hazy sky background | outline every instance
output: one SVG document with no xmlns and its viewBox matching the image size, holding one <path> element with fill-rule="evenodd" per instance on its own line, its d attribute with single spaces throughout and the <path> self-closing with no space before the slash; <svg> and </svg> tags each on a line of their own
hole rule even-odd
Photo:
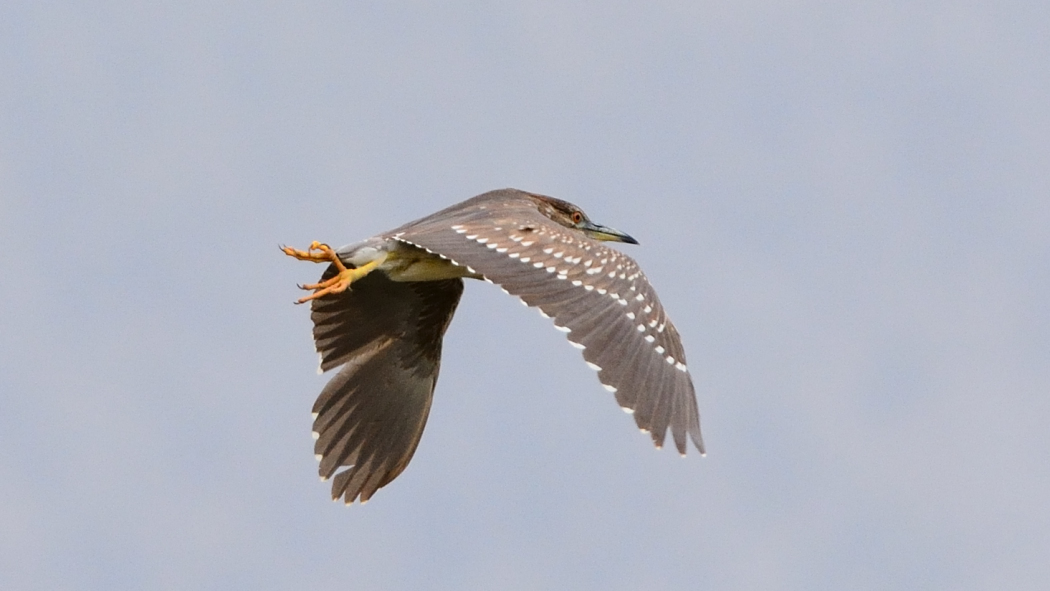
<svg viewBox="0 0 1050 591">
<path fill-rule="evenodd" d="M 1041 2 L 733 2 L 662 3 L 214 3 L 63 3 L 6 1 L 0 10 L 0 589 L 1037 589 L 1050 582 L 1050 6 Z M 321 268 L 285 258 L 276 245 L 353 242 L 485 191 L 509 186 L 553 195 L 581 204 L 593 219 L 634 234 L 642 245 L 623 249 L 641 263 L 683 335 L 698 393 L 708 457 L 654 450 L 551 324 L 490 285 L 472 281 L 446 339 L 444 363 L 428 427 L 410 468 L 364 507 L 333 504 L 316 475 L 308 411 L 327 377 L 317 376 L 307 310 L 291 303 Z"/>
</svg>

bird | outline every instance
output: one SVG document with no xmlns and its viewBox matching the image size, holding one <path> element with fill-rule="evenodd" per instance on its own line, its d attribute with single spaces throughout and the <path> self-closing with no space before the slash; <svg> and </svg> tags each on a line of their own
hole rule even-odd
<svg viewBox="0 0 1050 591">
<path fill-rule="evenodd" d="M 676 450 L 685 457 L 688 440 L 704 455 L 696 397 L 680 337 L 643 272 L 632 258 L 605 245 L 609 242 L 639 244 L 631 235 L 593 222 L 579 207 L 561 199 L 514 189 L 487 192 L 377 236 L 336 249 L 315 240 L 305 251 L 282 245 L 282 252 L 298 260 L 329 264 L 318 282 L 298 286 L 311 292 L 295 303 L 310 303 L 314 342 L 322 371 L 340 369 L 324 386 L 313 407 L 313 433 L 321 481 L 332 479 L 332 499 L 364 503 L 404 471 L 417 448 L 427 420 L 440 367 L 442 341 L 464 289 L 464 278 L 491 282 L 554 321 L 624 411 L 633 415 L 636 424 L 661 449 L 669 429 Z"/>
</svg>

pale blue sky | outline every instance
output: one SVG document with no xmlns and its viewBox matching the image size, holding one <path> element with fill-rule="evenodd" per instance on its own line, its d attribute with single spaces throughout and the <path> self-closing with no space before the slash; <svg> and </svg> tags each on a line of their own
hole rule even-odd
<svg viewBox="0 0 1050 591">
<path fill-rule="evenodd" d="M 0 589 L 1038 589 L 1050 579 L 1050 7 L 1046 2 L 398 3 L 93 3 L 14 2 L 0 6 L 0 550 Z M 335 505 L 316 476 L 309 410 L 326 377 L 317 376 L 307 310 L 290 304 L 320 269 L 285 259 L 277 244 L 350 243 L 490 189 L 509 185 L 579 203 L 595 220 L 631 233 L 642 245 L 623 248 L 642 264 L 683 335 L 698 392 L 708 457 L 654 451 L 551 324 L 487 284 L 471 282 L 446 341 L 443 369 L 427 431 L 409 469 L 364 507 Z"/>
</svg>

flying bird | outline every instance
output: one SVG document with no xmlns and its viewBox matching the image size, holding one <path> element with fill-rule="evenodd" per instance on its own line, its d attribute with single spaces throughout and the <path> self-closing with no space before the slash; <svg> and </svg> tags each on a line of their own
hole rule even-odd
<svg viewBox="0 0 1050 591">
<path fill-rule="evenodd" d="M 299 286 L 312 292 L 296 303 L 310 302 L 315 344 L 323 371 L 342 368 L 326 385 L 313 406 L 315 451 L 322 480 L 332 479 L 332 499 L 363 503 L 405 469 L 419 443 L 429 412 L 440 365 L 442 340 L 464 289 L 463 277 L 492 282 L 554 321 L 620 405 L 660 448 L 669 429 L 677 451 L 685 456 L 688 439 L 704 454 L 697 404 L 680 337 L 636 261 L 603 242 L 638 243 L 629 235 L 591 221 L 579 207 L 555 198 L 508 188 L 485 193 L 393 230 L 337 250 L 316 241 L 305 251 L 281 247 L 289 257 L 329 265 L 318 283 Z"/>
</svg>

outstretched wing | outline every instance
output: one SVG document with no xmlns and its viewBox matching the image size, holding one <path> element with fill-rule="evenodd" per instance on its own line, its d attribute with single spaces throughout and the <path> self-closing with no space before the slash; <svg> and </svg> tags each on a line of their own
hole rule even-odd
<svg viewBox="0 0 1050 591">
<path fill-rule="evenodd" d="M 315 345 L 320 355 L 322 371 L 341 366 L 339 373 L 329 381 L 314 405 L 315 453 L 320 460 L 319 473 L 324 480 L 335 475 L 332 485 L 333 500 L 342 496 L 348 505 L 359 497 L 365 503 L 375 491 L 396 478 L 407 466 L 417 446 L 426 423 L 439 370 L 442 339 L 462 293 L 464 287 L 461 279 L 424 282 L 394 282 L 376 271 L 355 282 L 350 290 L 312 301 Z M 331 277 L 335 271 L 330 267 L 323 278 Z"/>
<path fill-rule="evenodd" d="M 669 428 L 679 453 L 685 454 L 688 436 L 700 452 L 704 451 L 693 384 L 689 375 L 679 334 L 668 318 L 653 288 L 633 259 L 580 233 L 561 226 L 539 212 L 535 202 L 519 191 L 507 190 L 488 193 L 393 231 L 388 236 L 433 252 L 465 267 L 542 311 L 578 347 L 605 387 L 614 393 L 622 409 L 633 414 L 638 427 L 650 433 L 657 448 L 662 446 Z"/>
</svg>

